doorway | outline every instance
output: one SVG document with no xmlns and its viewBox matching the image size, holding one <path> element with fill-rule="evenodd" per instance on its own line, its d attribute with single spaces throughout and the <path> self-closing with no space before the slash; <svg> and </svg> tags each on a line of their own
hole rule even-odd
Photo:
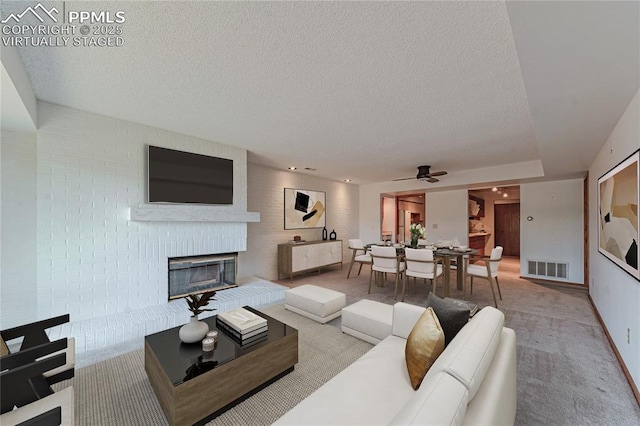
<svg viewBox="0 0 640 426">
<path fill-rule="evenodd" d="M 494 247 L 500 246 L 504 247 L 503 256 L 520 257 L 520 186 L 509 186 L 480 189 L 468 191 L 469 197 L 469 247 L 478 249 L 481 254 L 488 255 Z"/>
<path fill-rule="evenodd" d="M 394 195 L 381 194 L 381 221 L 380 228 L 381 230 L 380 241 L 393 241 L 394 238 L 395 218 L 396 201 Z"/>
<path fill-rule="evenodd" d="M 410 240 L 410 225 L 415 223 L 418 224 L 425 225 L 425 193 L 414 194 L 400 195 L 396 197 L 396 232 L 397 238 L 396 242 L 400 243 L 401 242 Z"/>
</svg>

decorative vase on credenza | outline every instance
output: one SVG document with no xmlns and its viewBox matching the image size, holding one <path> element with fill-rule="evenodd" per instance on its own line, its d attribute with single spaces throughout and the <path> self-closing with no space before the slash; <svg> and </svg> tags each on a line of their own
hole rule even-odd
<svg viewBox="0 0 640 426">
<path fill-rule="evenodd" d="M 328 232 L 326 227 L 327 226 L 323 227 L 322 234 L 322 240 L 326 241 L 328 238 Z"/>
<path fill-rule="evenodd" d="M 337 239 L 337 235 L 335 231 L 336 230 L 332 230 L 332 232 L 330 234 L 329 239 L 331 240 L 335 240 Z"/>
</svg>

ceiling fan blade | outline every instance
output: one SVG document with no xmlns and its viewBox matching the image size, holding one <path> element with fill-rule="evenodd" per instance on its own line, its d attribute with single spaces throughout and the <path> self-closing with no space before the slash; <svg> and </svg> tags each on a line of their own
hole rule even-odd
<svg viewBox="0 0 640 426">
<path fill-rule="evenodd" d="M 439 179 L 433 177 L 429 177 L 431 178 L 427 179 L 427 182 L 432 183 L 440 182 L 439 181 Z"/>
<path fill-rule="evenodd" d="M 448 173 L 445 171 L 438 171 L 436 172 L 432 172 L 428 174 L 433 177 L 438 176 L 446 175 Z"/>
<path fill-rule="evenodd" d="M 391 181 L 399 181 L 410 180 L 417 179 L 414 177 L 409 177 L 407 178 L 394 179 Z"/>
</svg>

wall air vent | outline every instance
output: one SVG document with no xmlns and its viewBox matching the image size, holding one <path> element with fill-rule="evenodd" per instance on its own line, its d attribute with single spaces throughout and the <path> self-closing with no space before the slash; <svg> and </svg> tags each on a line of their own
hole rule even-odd
<svg viewBox="0 0 640 426">
<path fill-rule="evenodd" d="M 534 275 L 554 279 L 568 279 L 568 263 L 554 262 L 541 261 L 533 260 L 528 260 L 528 275 Z"/>
</svg>

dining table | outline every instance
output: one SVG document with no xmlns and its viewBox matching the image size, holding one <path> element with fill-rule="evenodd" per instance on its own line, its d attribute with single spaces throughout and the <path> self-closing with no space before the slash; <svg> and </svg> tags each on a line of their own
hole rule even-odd
<svg viewBox="0 0 640 426">
<path fill-rule="evenodd" d="M 456 276 L 456 286 L 457 290 L 465 290 L 464 282 L 466 278 L 466 267 L 465 256 L 471 256 L 479 254 L 479 250 L 467 248 L 463 249 L 456 247 L 446 247 L 428 246 L 420 245 L 417 249 L 429 249 L 434 251 L 434 258 L 441 258 L 443 262 L 444 288 L 444 296 L 449 298 L 450 292 L 450 280 L 452 259 L 456 258 L 456 268 L 459 271 Z M 384 245 L 382 244 L 366 244 L 365 248 L 368 252 L 372 246 L 377 245 L 397 248 L 396 252 L 399 257 L 403 259 L 405 245 L 401 244 Z"/>
<path fill-rule="evenodd" d="M 452 258 L 456 258 L 456 267 L 458 271 L 456 278 L 456 286 L 457 290 L 465 290 L 464 282 L 466 278 L 466 265 L 465 256 L 472 256 L 478 254 L 480 250 L 474 249 L 464 249 L 443 247 L 445 248 L 437 248 L 434 252 L 434 257 L 439 257 L 443 259 L 444 281 L 444 296 L 448 298 L 450 291 L 450 284 L 451 262 Z"/>
</svg>

